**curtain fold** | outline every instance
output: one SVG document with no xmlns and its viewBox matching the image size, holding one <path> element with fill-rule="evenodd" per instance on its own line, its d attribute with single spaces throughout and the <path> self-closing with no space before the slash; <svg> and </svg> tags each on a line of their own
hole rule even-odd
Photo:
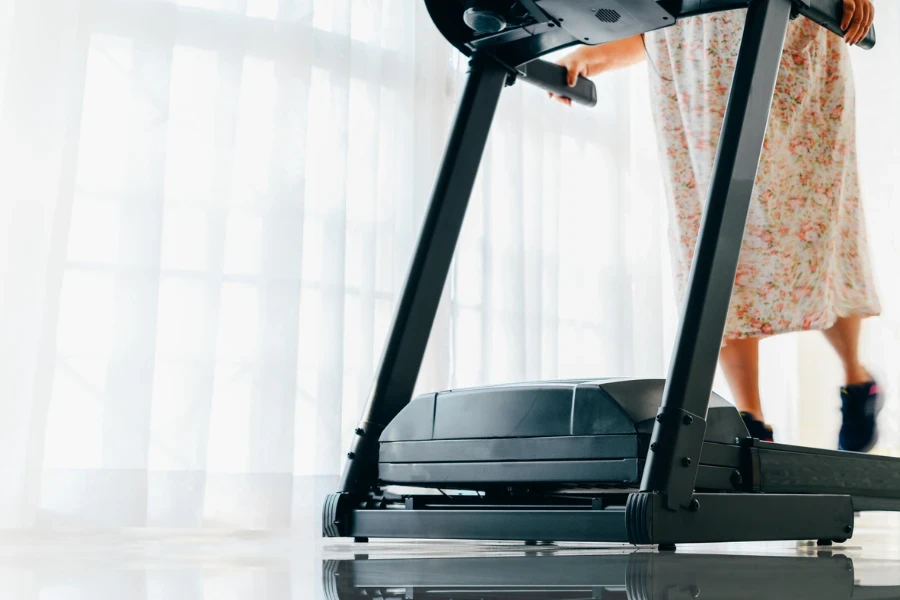
<svg viewBox="0 0 900 600">
<path fill-rule="evenodd" d="M 436 32 L 421 2 L 410 0 L 0 0 L 0 528 L 92 526 L 283 528 L 316 521 L 322 496 L 332 491 L 381 352 L 465 76 L 465 63 Z M 613 375 L 665 376 L 676 324 L 665 238 L 667 220 L 649 108 L 647 69 L 638 67 L 598 79 L 600 102 L 595 110 L 558 106 L 537 90 L 518 84 L 504 93 L 416 389 L 420 390 L 531 379 Z M 860 153 L 867 173 L 879 172 L 897 158 L 887 100 L 861 81 Z M 784 398 L 777 421 L 795 431 L 798 350 L 794 338 L 772 343 L 765 390 Z M 870 174 L 866 199 L 882 278 L 900 251 L 889 227 L 895 183 Z M 868 342 L 887 361 L 896 355 L 895 315 L 888 309 Z M 862 78 L 894 66 L 887 50 L 860 57 Z M 900 13 L 886 8 L 881 43 L 889 49 Z M 897 431 L 897 403 L 891 395 L 887 422 Z M 884 306 L 900 306 L 889 284 Z"/>
</svg>

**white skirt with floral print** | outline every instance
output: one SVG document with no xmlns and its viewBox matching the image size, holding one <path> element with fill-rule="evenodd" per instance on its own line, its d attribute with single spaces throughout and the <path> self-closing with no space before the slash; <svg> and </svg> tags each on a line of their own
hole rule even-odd
<svg viewBox="0 0 900 600">
<path fill-rule="evenodd" d="M 801 17 L 790 23 L 746 230 L 725 332 L 725 339 L 756 337 L 795 331 L 828 329 L 839 317 L 875 315 L 881 310 L 870 268 L 857 171 L 853 79 L 848 48 L 840 38 Z M 666 192 L 669 200 L 672 258 L 679 304 L 684 295 L 746 12 L 735 11 L 690 18 L 644 37 L 649 57 L 653 111 L 666 175 Z"/>
</svg>

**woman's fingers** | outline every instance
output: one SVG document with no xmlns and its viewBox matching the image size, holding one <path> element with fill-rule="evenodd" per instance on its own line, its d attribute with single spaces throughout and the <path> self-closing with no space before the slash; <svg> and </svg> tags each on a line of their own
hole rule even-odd
<svg viewBox="0 0 900 600">
<path fill-rule="evenodd" d="M 575 87 L 579 76 L 588 77 L 588 65 L 585 63 L 580 61 L 562 65 L 567 67 L 567 83 L 569 87 Z"/>
<path fill-rule="evenodd" d="M 553 92 L 548 92 L 548 97 L 559 102 L 568 106 L 571 106 L 571 100 L 567 98 L 551 93 Z"/>
<path fill-rule="evenodd" d="M 569 87 L 575 87 L 580 75 L 586 76 L 587 70 L 587 65 L 581 60 L 575 59 L 567 57 L 556 64 L 565 67 L 567 71 L 566 76 L 566 82 Z M 547 96 L 568 106 L 572 105 L 571 99 L 549 92 Z"/>
<path fill-rule="evenodd" d="M 573 87 L 576 85 L 578 76 L 581 69 L 581 65 L 575 64 L 567 65 L 567 83 L 569 87 Z"/>
<path fill-rule="evenodd" d="M 859 38 L 856 43 L 861 42 L 867 35 L 874 21 L 875 8 L 871 0 L 865 0 L 866 11 L 866 15 L 859 34 Z"/>
<path fill-rule="evenodd" d="M 844 7 L 845 12 L 844 17 L 846 21 L 848 21 L 847 25 L 843 28 L 845 32 L 844 39 L 848 44 L 852 44 L 860 24 L 863 13 L 862 6 L 864 0 L 849 0 L 845 0 Z"/>
<path fill-rule="evenodd" d="M 857 44 L 862 41 L 868 32 L 874 13 L 874 9 L 871 0 L 861 0 L 861 6 L 863 14 L 861 18 L 860 26 L 853 44 Z"/>
<path fill-rule="evenodd" d="M 844 0 L 843 4 L 844 8 L 843 11 L 843 15 L 841 23 L 841 29 L 846 33 L 849 27 L 852 18 L 856 9 L 856 4 L 854 0 Z"/>
<path fill-rule="evenodd" d="M 850 22 L 850 24 L 845 34 L 845 40 L 848 44 L 852 44 L 858 32 L 861 22 L 863 10 L 858 6 L 855 10 Z"/>
<path fill-rule="evenodd" d="M 859 0 L 856 7 L 854 14 L 851 20 L 851 24 L 845 38 L 848 44 L 854 45 L 857 39 L 865 17 L 865 0 Z"/>
<path fill-rule="evenodd" d="M 867 31 L 865 27 L 868 17 L 868 10 L 871 6 L 870 0 L 859 0 L 855 2 L 851 0 L 853 8 L 853 13 L 850 19 L 849 27 L 846 29 L 845 38 L 848 44 L 856 44 L 864 37 Z M 845 0 L 845 14 L 847 5 Z"/>
<path fill-rule="evenodd" d="M 870 2 L 870 9 L 871 7 L 870 16 L 868 22 L 868 26 L 865 33 L 867 36 L 874 25 L 874 20 L 876 12 L 874 4 Z"/>
</svg>

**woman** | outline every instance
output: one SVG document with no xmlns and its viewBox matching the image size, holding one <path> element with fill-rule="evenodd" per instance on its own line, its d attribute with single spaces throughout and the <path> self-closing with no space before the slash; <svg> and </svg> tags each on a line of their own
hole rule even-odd
<svg viewBox="0 0 900 600">
<path fill-rule="evenodd" d="M 863 39 L 875 17 L 871 0 L 845 0 L 844 40 L 802 17 L 790 22 L 726 325 L 720 363 L 751 436 L 771 441 L 773 432 L 765 422 L 760 401 L 758 375 L 759 339 L 776 334 L 805 330 L 821 330 L 844 363 L 845 383 L 841 390 L 843 420 L 838 446 L 843 450 L 868 451 L 876 440 L 877 385 L 858 358 L 861 319 L 880 313 L 867 253 L 863 212 L 860 204 L 855 147 L 854 91 L 848 47 Z M 659 31 L 595 47 L 583 46 L 559 62 L 568 69 L 570 86 L 581 75 L 588 77 L 650 59 L 653 112 L 665 170 L 676 287 L 679 302 L 684 295 L 746 12 L 733 11 L 688 18 Z"/>
</svg>

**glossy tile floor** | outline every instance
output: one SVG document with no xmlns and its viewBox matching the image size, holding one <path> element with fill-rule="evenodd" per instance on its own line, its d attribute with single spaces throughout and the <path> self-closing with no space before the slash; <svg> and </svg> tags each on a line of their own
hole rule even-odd
<svg viewBox="0 0 900 600">
<path fill-rule="evenodd" d="M 409 600 L 427 597 L 432 600 L 540 600 L 746 598 L 900 599 L 900 519 L 895 515 L 871 514 L 857 520 L 857 534 L 847 544 L 826 549 L 806 543 L 744 544 L 681 547 L 673 554 L 619 546 L 577 545 L 527 547 L 519 544 L 494 544 L 383 542 L 355 545 L 339 540 L 320 540 L 316 532 L 258 533 L 147 531 L 87 532 L 40 532 L 0 534 L 0 599 L 84 600 L 285 600 L 320 598 L 327 600 Z"/>
</svg>

